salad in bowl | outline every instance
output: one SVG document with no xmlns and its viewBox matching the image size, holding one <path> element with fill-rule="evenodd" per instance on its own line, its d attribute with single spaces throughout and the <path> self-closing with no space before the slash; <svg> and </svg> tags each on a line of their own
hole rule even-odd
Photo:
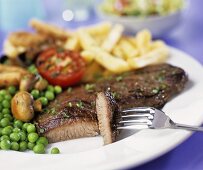
<svg viewBox="0 0 203 170">
<path fill-rule="evenodd" d="M 181 21 L 182 12 L 186 5 L 186 1 L 182 0 L 104 0 L 101 4 L 98 9 L 98 13 L 101 18 L 110 21 L 114 23 L 118 23 L 124 25 L 128 33 L 129 32 L 134 33 L 146 28 L 149 29 L 154 37 L 159 37 L 176 27 Z"/>
</svg>

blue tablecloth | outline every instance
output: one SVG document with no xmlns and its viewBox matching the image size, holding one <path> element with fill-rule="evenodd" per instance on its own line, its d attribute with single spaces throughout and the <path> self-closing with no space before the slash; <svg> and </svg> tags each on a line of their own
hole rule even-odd
<svg viewBox="0 0 203 170">
<path fill-rule="evenodd" d="M 163 39 L 170 45 L 180 49 L 186 52 L 195 58 L 200 62 L 203 63 L 203 8 L 202 10 L 203 4 L 203 0 L 191 0 L 190 3 L 189 9 L 187 10 L 181 23 L 176 30 L 175 30 L 170 34 L 166 35 Z M 150 162 L 133 169 L 136 170 L 203 170 L 203 133 L 194 133 L 191 137 L 179 146 L 173 150 L 162 156 Z M 0 49 L 3 40 L 6 35 L 5 30 L 3 33 L 0 29 Z M 51 2 L 57 4 L 58 2 L 57 0 L 49 1 L 45 0 L 47 4 L 45 5 L 52 5 L 54 8 L 54 5 L 48 3 Z M 92 21 L 88 21 L 88 23 L 98 21 L 93 16 Z M 66 25 L 63 21 L 59 21 L 63 26 Z M 49 17 L 46 19 L 49 20 Z M 1 25 L 0 28 L 1 30 Z"/>
</svg>

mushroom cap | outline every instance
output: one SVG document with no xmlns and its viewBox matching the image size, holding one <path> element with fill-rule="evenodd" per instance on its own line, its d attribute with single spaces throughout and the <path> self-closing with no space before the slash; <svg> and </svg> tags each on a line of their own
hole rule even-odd
<svg viewBox="0 0 203 170">
<path fill-rule="evenodd" d="M 11 103 L 11 107 L 12 113 L 15 118 L 19 120 L 21 120 L 25 122 L 29 122 L 34 116 L 34 110 L 33 105 L 34 101 L 32 95 L 29 93 L 25 91 L 21 91 L 17 93 L 16 94 L 12 99 Z"/>
</svg>

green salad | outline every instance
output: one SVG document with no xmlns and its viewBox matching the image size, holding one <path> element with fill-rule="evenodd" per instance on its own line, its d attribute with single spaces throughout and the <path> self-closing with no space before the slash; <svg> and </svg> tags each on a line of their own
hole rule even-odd
<svg viewBox="0 0 203 170">
<path fill-rule="evenodd" d="M 101 10 L 106 13 L 109 14 L 113 15 L 126 16 L 142 16 L 161 15 L 166 15 L 174 12 L 179 10 L 183 8 L 184 4 L 184 0 L 104 0 L 104 1 L 101 5 Z"/>
</svg>

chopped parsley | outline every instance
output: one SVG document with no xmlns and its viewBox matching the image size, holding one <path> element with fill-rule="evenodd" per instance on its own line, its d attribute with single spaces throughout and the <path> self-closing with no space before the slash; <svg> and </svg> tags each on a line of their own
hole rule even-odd
<svg viewBox="0 0 203 170">
<path fill-rule="evenodd" d="M 69 115 L 67 113 L 63 112 L 62 115 L 63 113 L 63 118 L 69 118 Z"/>
<path fill-rule="evenodd" d="M 52 115 L 56 114 L 56 109 L 54 108 L 49 109 L 51 110 L 47 109 L 46 111 L 47 113 Z"/>
<path fill-rule="evenodd" d="M 68 107 L 72 107 L 72 103 L 70 102 L 68 102 Z"/>
<path fill-rule="evenodd" d="M 71 93 L 72 91 L 72 87 L 69 87 L 67 90 L 68 93 Z"/>
<path fill-rule="evenodd" d="M 156 88 L 152 90 L 152 93 L 157 94 L 159 91 L 160 90 Z"/>
<path fill-rule="evenodd" d="M 122 81 L 123 77 L 122 76 L 118 76 L 117 78 L 116 76 L 116 81 L 119 81 L 117 82 Z"/>
<path fill-rule="evenodd" d="M 167 87 L 167 85 L 165 84 L 161 84 L 161 89 L 166 89 Z"/>
<path fill-rule="evenodd" d="M 44 133 L 45 131 L 45 129 L 41 128 L 39 130 L 40 133 Z"/>
<path fill-rule="evenodd" d="M 83 108 L 83 103 L 84 102 L 80 101 L 76 103 L 76 106 L 79 108 Z"/>
<path fill-rule="evenodd" d="M 114 99 L 118 99 L 120 95 L 116 92 L 111 92 L 111 94 Z"/>
<path fill-rule="evenodd" d="M 95 85 L 93 84 L 86 84 L 85 86 L 85 90 L 87 90 L 89 92 L 93 92 L 95 88 Z"/>
</svg>

